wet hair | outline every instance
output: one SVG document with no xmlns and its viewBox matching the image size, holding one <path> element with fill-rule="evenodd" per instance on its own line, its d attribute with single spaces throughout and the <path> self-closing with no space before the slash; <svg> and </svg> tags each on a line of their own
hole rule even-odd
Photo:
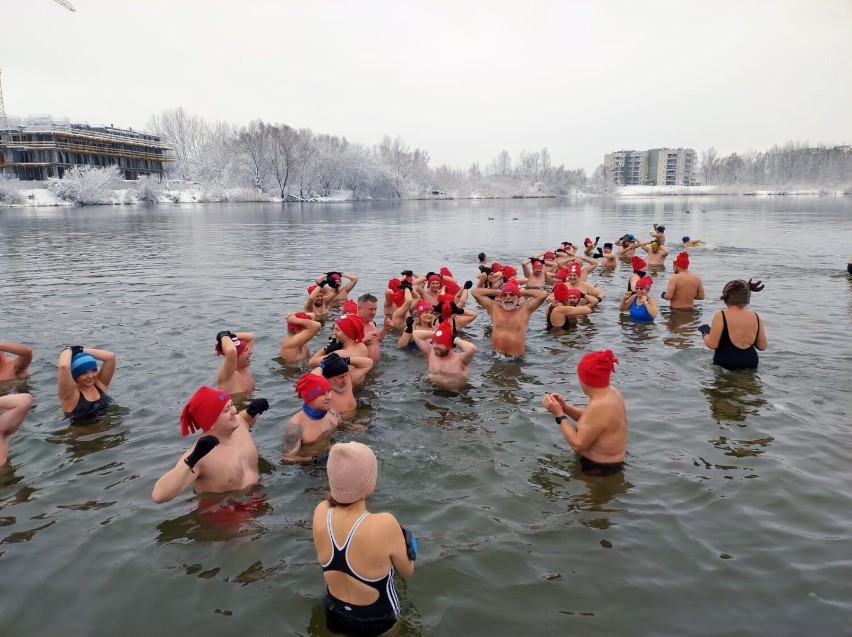
<svg viewBox="0 0 852 637">
<path fill-rule="evenodd" d="M 731 280 L 724 287 L 720 299 L 724 301 L 727 305 L 746 305 L 750 302 L 751 291 L 748 283 L 744 280 Z"/>
<path fill-rule="evenodd" d="M 478 255 L 478 258 L 480 262 L 485 262 L 486 258 L 486 254 L 484 252 L 480 252 Z"/>
<path fill-rule="evenodd" d="M 358 303 L 374 302 L 378 301 L 377 297 L 369 293 L 365 293 L 358 298 Z"/>
</svg>

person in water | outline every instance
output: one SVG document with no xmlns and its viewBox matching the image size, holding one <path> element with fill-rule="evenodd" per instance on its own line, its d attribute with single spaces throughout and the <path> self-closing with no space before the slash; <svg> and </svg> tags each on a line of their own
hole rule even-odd
<svg viewBox="0 0 852 637">
<path fill-rule="evenodd" d="M 653 281 L 650 277 L 644 276 L 635 283 L 635 292 L 627 291 L 624 296 L 619 307 L 620 312 L 629 311 L 631 320 L 638 322 L 653 322 L 658 313 L 658 308 L 655 301 L 650 295 L 650 291 Z"/>
<path fill-rule="evenodd" d="M 484 288 L 477 288 L 472 291 L 474 298 L 492 317 L 492 348 L 494 352 L 512 356 L 522 356 L 525 352 L 526 334 L 531 316 L 547 299 L 548 294 L 545 290 L 533 289 L 521 290 L 517 282 L 509 280 L 498 291 Z"/>
<path fill-rule="evenodd" d="M 705 296 L 702 280 L 698 275 L 689 270 L 690 261 L 688 253 L 682 250 L 673 261 L 674 275 L 669 279 L 667 288 L 660 296 L 665 300 L 669 300 L 671 309 L 694 309 L 694 300 L 703 300 Z"/>
<path fill-rule="evenodd" d="M 32 403 L 32 396 L 28 393 L 17 393 L 0 396 L 0 465 L 4 465 L 8 458 L 9 446 L 9 440 L 12 434 L 20 427 L 30 410 Z"/>
<path fill-rule="evenodd" d="M 730 370 L 741 369 L 757 369 L 759 360 L 758 351 L 764 351 L 768 345 L 764 327 L 757 314 L 746 307 L 750 301 L 751 293 L 761 291 L 764 287 L 760 281 L 756 282 L 740 280 L 732 280 L 725 285 L 720 299 L 726 303 L 726 310 L 720 310 L 714 316 L 710 325 L 704 324 L 699 327 L 705 346 L 714 351 L 713 363 Z"/>
<path fill-rule="evenodd" d="M 286 362 L 293 362 L 309 358 L 311 355 L 307 343 L 321 330 L 322 324 L 314 320 L 312 314 L 305 312 L 291 312 L 284 315 L 287 326 L 287 331 L 282 340 L 280 347 L 280 357 Z"/>
<path fill-rule="evenodd" d="M 350 419 L 356 414 L 357 402 L 353 390 L 353 386 L 360 384 L 373 366 L 373 360 L 368 357 L 354 357 L 340 356 L 337 352 L 333 352 L 322 359 L 319 365 L 313 372 L 324 377 L 330 384 L 332 391 L 332 408 L 338 412 L 342 420 Z"/>
<path fill-rule="evenodd" d="M 107 393 L 116 368 L 116 357 L 114 353 L 107 350 L 88 348 L 76 345 L 65 347 L 60 354 L 58 361 L 58 375 L 57 388 L 62 410 L 73 422 L 101 415 L 114 400 Z M 103 363 L 98 370 L 98 361 Z"/>
<path fill-rule="evenodd" d="M 331 495 L 321 502 L 314 511 L 312 533 L 318 561 L 322 569 L 326 587 L 324 601 L 327 627 L 331 632 L 349 635 L 380 635 L 391 629 L 399 621 L 400 603 L 395 589 L 394 573 L 406 579 L 413 574 L 417 552 L 417 539 L 389 513 L 368 513 L 365 500 L 374 492 L 377 480 L 377 459 L 371 448 L 359 442 L 333 444 L 328 457 L 328 477 Z"/>
<path fill-rule="evenodd" d="M 553 288 L 553 301 L 546 311 L 546 328 L 568 328 L 577 321 L 571 321 L 577 317 L 590 314 L 599 302 L 596 296 L 584 294 L 580 289 L 570 287 L 562 282 L 558 282 Z M 586 303 L 581 305 L 584 299 Z"/>
<path fill-rule="evenodd" d="M 32 360 L 33 352 L 30 347 L 22 344 L 10 342 L 0 342 L 0 381 L 20 379 L 26 378 L 29 374 L 28 368 Z M 8 357 L 7 353 L 13 355 Z"/>
<path fill-rule="evenodd" d="M 414 341 L 418 348 L 428 357 L 428 370 L 430 379 L 467 378 L 470 364 L 476 352 L 476 345 L 454 335 L 453 325 L 448 321 L 443 321 L 436 331 L 428 330 L 418 330 L 414 332 Z M 455 351 L 455 346 L 460 349 L 461 353 Z"/>
<path fill-rule="evenodd" d="M 227 330 L 217 333 L 215 349 L 216 355 L 225 357 L 217 374 L 217 388 L 234 394 L 243 394 L 252 392 L 255 387 L 255 382 L 249 370 L 256 334 L 252 332 L 242 332 L 234 333 Z"/>
<path fill-rule="evenodd" d="M 204 432 L 192 449 L 183 454 L 174 467 L 158 479 L 152 492 L 152 499 L 157 503 L 163 503 L 171 500 L 193 484 L 197 493 L 222 493 L 244 489 L 259 482 L 258 453 L 250 432 L 258 416 L 268 409 L 268 400 L 261 398 L 253 399 L 246 408 L 238 414 L 231 397 L 227 392 L 209 387 L 200 387 L 183 408 L 180 418 L 181 435 L 186 436 L 199 430 Z"/>
<path fill-rule="evenodd" d="M 582 471 L 588 475 L 599 476 L 611 475 L 623 470 L 626 445 L 628 424 L 625 401 L 621 393 L 610 385 L 610 377 L 618 360 L 610 349 L 585 354 L 576 367 L 582 392 L 590 399 L 585 408 L 568 404 L 560 393 L 546 393 L 543 400 L 544 407 L 554 415 L 564 437 L 573 450 L 579 454 Z M 577 423 L 576 429 L 570 424 L 569 418 Z"/>
<path fill-rule="evenodd" d="M 300 395 L 304 403 L 301 409 L 289 419 L 284 432 L 284 460 L 296 463 L 324 465 L 327 460 L 331 434 L 342 422 L 341 416 L 333 407 L 332 386 L 324 376 L 312 373 L 306 373 L 301 376 L 295 387 L 296 392 Z"/>
</svg>

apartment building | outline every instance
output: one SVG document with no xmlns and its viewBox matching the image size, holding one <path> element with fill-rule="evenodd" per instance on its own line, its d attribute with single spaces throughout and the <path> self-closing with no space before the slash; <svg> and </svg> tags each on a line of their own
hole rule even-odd
<svg viewBox="0 0 852 637">
<path fill-rule="evenodd" d="M 617 151 L 604 156 L 604 173 L 606 178 L 616 185 L 656 185 L 687 186 L 694 185 L 695 151 L 691 149 L 682 149 L 657 148 L 644 151 L 627 150 Z"/>
</svg>

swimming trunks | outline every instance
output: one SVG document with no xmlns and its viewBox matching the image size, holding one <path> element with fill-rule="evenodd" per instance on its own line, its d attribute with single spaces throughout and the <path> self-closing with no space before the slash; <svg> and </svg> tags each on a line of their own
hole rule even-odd
<svg viewBox="0 0 852 637">
<path fill-rule="evenodd" d="M 386 575 L 378 579 L 368 579 L 356 573 L 349 563 L 348 556 L 349 545 L 360 524 L 370 514 L 365 512 L 358 518 L 349 533 L 343 546 L 338 547 L 333 531 L 331 521 L 333 508 L 329 508 L 327 516 L 327 527 L 332 546 L 332 555 L 329 561 L 321 565 L 323 572 L 336 571 L 341 572 L 374 589 L 380 594 L 375 603 L 364 606 L 352 604 L 335 598 L 327 589 L 324 602 L 327 618 L 327 627 L 334 632 L 339 632 L 349 635 L 377 635 L 390 629 L 396 622 L 399 616 L 400 607 L 393 581 L 394 567 Z"/>
<path fill-rule="evenodd" d="M 587 475 L 599 477 L 606 477 L 622 471 L 624 467 L 624 462 L 603 463 L 592 460 L 580 455 L 580 463 L 582 472 Z"/>
<path fill-rule="evenodd" d="M 103 413 L 109 405 L 113 403 L 113 399 L 96 386 L 100 397 L 94 401 L 87 400 L 81 393 L 78 402 L 73 411 L 68 414 L 69 418 L 76 421 L 84 419 L 93 418 Z"/>
<path fill-rule="evenodd" d="M 725 312 L 722 310 L 723 324 L 723 330 L 717 347 L 714 352 L 713 363 L 729 370 L 744 369 L 755 369 L 758 367 L 759 357 L 754 343 L 757 343 L 757 333 L 755 337 L 755 342 L 747 348 L 743 349 L 736 346 L 732 343 L 729 336 Z M 758 323 L 758 334 L 760 327 L 759 316 L 755 313 Z"/>
<path fill-rule="evenodd" d="M 638 297 L 633 299 L 629 308 L 629 313 L 632 320 L 639 322 L 654 322 L 654 317 L 650 315 L 646 305 L 638 305 L 637 303 Z"/>
</svg>

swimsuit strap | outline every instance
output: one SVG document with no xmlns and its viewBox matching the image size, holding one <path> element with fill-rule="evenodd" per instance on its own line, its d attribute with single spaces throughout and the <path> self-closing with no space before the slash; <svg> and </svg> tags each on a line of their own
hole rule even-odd
<svg viewBox="0 0 852 637">
<path fill-rule="evenodd" d="M 369 513 L 365 511 L 365 512 L 361 514 L 352 527 L 343 545 L 339 546 L 335 538 L 332 526 L 332 513 L 334 508 L 330 506 L 327 515 L 327 526 L 330 537 L 331 540 L 337 550 L 342 551 L 348 551 L 348 545 L 357 528 L 363 520 Z"/>
<path fill-rule="evenodd" d="M 755 315 L 757 319 L 757 323 L 758 325 L 756 334 L 753 346 L 755 346 L 757 342 L 760 329 L 760 321 L 759 316 L 755 311 Z"/>
</svg>

